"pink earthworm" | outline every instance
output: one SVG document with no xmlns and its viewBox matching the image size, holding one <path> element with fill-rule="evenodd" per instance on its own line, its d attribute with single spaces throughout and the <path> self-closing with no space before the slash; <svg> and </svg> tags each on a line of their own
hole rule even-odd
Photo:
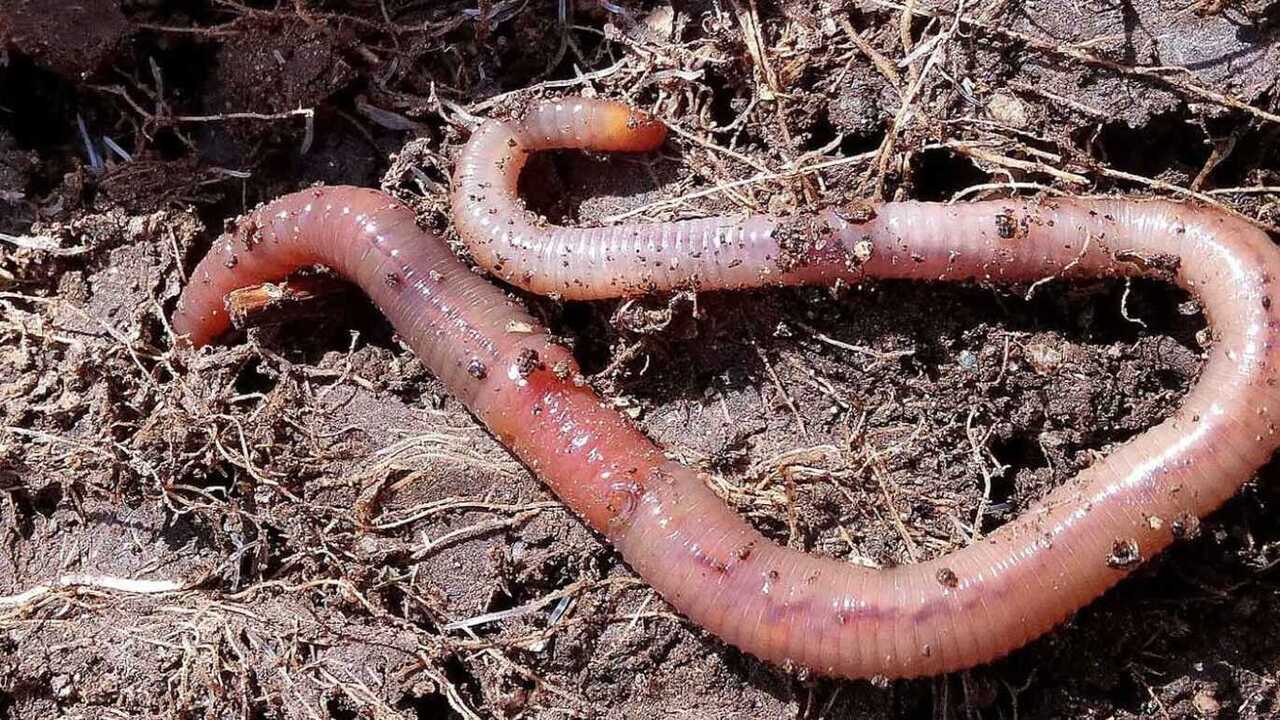
<svg viewBox="0 0 1280 720">
<path fill-rule="evenodd" d="M 1027 283 L 1046 278 L 1154 277 L 1179 284 L 1200 300 L 1216 339 L 1198 382 L 1172 417 L 1118 447 L 1023 514 L 967 547 L 927 562 L 878 570 L 780 547 L 757 532 L 710 490 L 703 474 L 665 458 L 662 450 L 585 385 L 572 358 L 517 304 L 458 261 L 439 237 L 418 228 L 411 212 L 384 194 L 351 188 L 316 188 L 280 198 L 242 218 L 197 267 L 174 315 L 174 328 L 198 345 L 210 342 L 229 327 L 222 301 L 231 289 L 282 277 L 299 267 L 320 262 L 362 286 L 427 366 L 513 454 L 621 552 L 623 558 L 677 610 L 726 641 L 764 659 L 842 677 L 910 677 L 951 671 L 994 660 L 1046 632 L 1182 535 L 1239 489 L 1280 444 L 1271 415 L 1278 409 L 1274 352 L 1280 327 L 1269 295 L 1280 253 L 1263 232 L 1219 212 L 1167 202 L 1120 200 L 1014 200 L 951 205 L 906 202 L 841 208 L 789 219 L 749 216 L 591 229 L 549 227 L 524 211 L 515 194 L 517 176 L 529 151 L 551 148 L 642 151 L 663 142 L 663 125 L 616 102 L 569 99 L 535 108 L 518 121 L 486 123 L 462 152 L 456 176 L 455 222 L 479 263 L 498 276 L 533 291 L 594 298 L 685 288 L 715 289 L 892 278 Z"/>
</svg>

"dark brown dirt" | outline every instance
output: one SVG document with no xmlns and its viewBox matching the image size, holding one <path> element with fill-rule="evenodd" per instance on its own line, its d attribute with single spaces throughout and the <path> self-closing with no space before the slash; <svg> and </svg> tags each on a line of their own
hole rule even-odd
<svg viewBox="0 0 1280 720">
<path fill-rule="evenodd" d="M 4 0 L 0 5 L 0 42 L 11 43 L 17 50 L 40 64 L 73 80 L 79 80 L 104 67 L 111 59 L 130 32 L 130 24 L 117 3 L 110 0 L 79 0 L 72 2 L 57 0 Z"/>
<path fill-rule="evenodd" d="M 512 113 L 542 94 L 589 92 L 630 98 L 684 129 L 655 157 L 549 156 L 531 163 L 530 203 L 553 219 L 589 223 L 632 212 L 657 219 L 747 209 L 785 212 L 882 196 L 937 200 L 1051 192 L 1183 196 L 1193 192 L 1270 226 L 1280 224 L 1280 2 L 975 3 L 954 31 L 948 3 L 917 2 L 914 20 L 892 2 L 711 0 L 590 2 L 145 2 L 0 0 L 0 525 L 0 720 L 54 717 L 295 718 L 579 717 L 808 718 L 1271 718 L 1280 713 L 1280 658 L 1275 467 L 1177 546 L 1055 632 L 1002 662 L 940 679 L 876 684 L 796 677 L 737 653 L 676 616 L 461 409 L 359 296 L 306 320 L 256 329 L 206 353 L 175 351 L 165 319 L 189 269 L 227 220 L 260 200 L 318 181 L 384 186 L 421 210 L 424 223 L 443 229 L 450 159 L 476 117 Z M 595 384 L 677 457 L 713 472 L 726 499 L 777 541 L 861 563 L 892 566 L 942 554 L 1009 519 L 1088 462 L 1169 414 L 1200 371 L 1204 322 L 1193 302 L 1161 284 L 1046 285 L 1027 290 L 891 284 L 587 304 L 530 303 L 572 345 Z M 826 169 L 710 192 L 717 185 L 819 163 Z M 385 489 L 368 529 L 360 514 L 373 486 Z M 39 588 L 75 576 L 78 587 Z"/>
</svg>

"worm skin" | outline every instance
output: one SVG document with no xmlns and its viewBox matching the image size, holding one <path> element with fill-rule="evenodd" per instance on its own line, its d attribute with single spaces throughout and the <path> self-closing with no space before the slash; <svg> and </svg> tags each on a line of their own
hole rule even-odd
<svg viewBox="0 0 1280 720">
<path fill-rule="evenodd" d="M 910 566 L 873 570 L 771 544 L 720 501 L 693 470 L 657 460 L 652 444 L 628 431 L 616 431 L 628 448 L 588 436 L 576 459 L 541 469 L 544 475 L 576 472 L 614 498 L 602 528 L 632 567 L 678 610 L 735 646 L 769 660 L 847 677 L 927 675 L 960 669 L 995 659 L 1053 628 L 1179 537 L 1195 532 L 1199 518 L 1220 506 L 1271 457 L 1277 446 L 1277 349 L 1280 325 L 1272 300 L 1280 253 L 1263 231 L 1213 210 L 1168 202 L 1127 200 L 999 201 L 952 205 L 911 202 L 846 207 L 785 219 L 750 215 L 594 228 L 565 228 L 547 224 L 523 208 L 515 190 L 528 153 L 551 148 L 644 151 L 662 144 L 663 125 L 647 115 L 607 100 L 568 99 L 536 106 L 519 120 L 483 124 L 463 149 L 455 174 L 454 221 L 476 261 L 500 279 L 534 292 L 585 300 L 681 289 L 710 290 L 890 278 L 1027 284 L 1046 279 L 1154 277 L 1179 285 L 1200 301 L 1216 339 L 1198 382 L 1172 417 L 1111 451 L 1019 517 L 981 540 L 946 556 Z M 609 471 L 591 475 L 592 456 L 609 460 Z M 584 421 L 553 402 L 555 417 Z M 606 412 L 592 405 L 592 419 Z M 616 468 L 635 466 L 622 477 Z"/>
</svg>

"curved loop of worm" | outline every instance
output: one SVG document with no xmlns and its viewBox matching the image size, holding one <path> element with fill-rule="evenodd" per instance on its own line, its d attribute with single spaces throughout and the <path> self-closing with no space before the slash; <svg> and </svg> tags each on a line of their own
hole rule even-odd
<svg viewBox="0 0 1280 720">
<path fill-rule="evenodd" d="M 611 536 L 630 564 L 679 610 L 741 649 L 775 661 L 788 660 L 836 675 L 920 675 L 961 668 L 995 658 L 1042 634 L 1097 596 L 1234 493 L 1280 445 L 1275 429 L 1278 319 L 1271 303 L 1280 254 L 1263 232 L 1213 210 L 1174 203 L 1118 200 L 1002 201 L 954 205 L 907 203 L 846 207 L 785 219 L 756 215 L 582 228 L 551 226 L 524 209 L 515 190 L 528 153 L 549 148 L 646 151 L 663 143 L 662 124 L 618 102 L 570 98 L 537 106 L 516 121 L 491 121 L 477 130 L 462 152 L 455 175 L 455 226 L 478 263 L 498 277 L 530 291 L 583 300 L 683 289 L 709 290 L 888 278 L 1023 283 L 1049 278 L 1150 276 L 1176 283 L 1200 299 L 1217 339 L 1198 384 L 1175 415 L 1114 451 L 1019 517 L 981 541 L 938 560 L 876 572 L 801 554 L 767 543 L 682 468 L 643 480 L 635 492 L 640 511 L 614 521 Z"/>
<path fill-rule="evenodd" d="M 617 104 L 568 101 L 535 109 L 520 123 L 492 123 L 479 130 L 464 152 L 458 175 L 458 226 L 482 263 L 521 285 L 549 292 L 575 287 L 586 297 L 676 287 L 713 288 L 886 277 L 1027 282 L 1046 277 L 1152 276 L 1176 282 L 1200 299 L 1217 339 L 1198 383 L 1171 418 L 1116 449 L 1018 518 L 971 546 L 921 564 L 877 571 L 780 547 L 760 535 L 710 491 L 699 473 L 666 459 L 659 448 L 581 383 L 575 362 L 521 308 L 454 258 L 440 238 L 417 227 L 412 213 L 381 193 L 351 188 L 316 188 L 280 198 L 243 218 L 195 269 L 172 323 L 196 344 L 208 343 L 228 328 L 222 298 L 237 287 L 278 279 L 300 267 L 320 262 L 361 285 L 432 372 L 525 464 L 620 550 L 625 560 L 679 611 L 736 646 L 761 657 L 843 677 L 914 676 L 960 669 L 997 658 L 1048 630 L 1109 587 L 1235 493 L 1277 446 L 1276 344 L 1280 329 L 1270 297 L 1280 253 L 1261 232 L 1211 211 L 1171 203 L 1122 201 L 992 202 L 955 206 L 903 203 L 792 221 L 755 217 L 572 231 L 537 224 L 515 202 L 515 176 L 528 151 L 552 147 L 628 150 L 650 148 L 661 136 L 659 125 Z M 554 285 L 542 279 L 556 267 L 567 268 Z"/>
</svg>

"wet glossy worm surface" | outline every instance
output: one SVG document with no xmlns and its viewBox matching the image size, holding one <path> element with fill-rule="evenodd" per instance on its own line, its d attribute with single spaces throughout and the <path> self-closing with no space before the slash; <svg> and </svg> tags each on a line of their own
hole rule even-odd
<svg viewBox="0 0 1280 720">
<path fill-rule="evenodd" d="M 209 342 L 228 327 L 221 299 L 232 288 L 282 277 L 300 266 L 323 262 L 364 288 L 420 357 L 503 443 L 620 551 L 628 563 L 682 613 L 727 641 L 760 657 L 845 677 L 925 675 L 963 668 L 997 658 L 1045 632 L 1107 589 L 1226 500 L 1269 458 L 1278 444 L 1273 416 L 1279 410 L 1275 363 L 1280 327 L 1272 301 L 1280 252 L 1261 231 L 1214 212 L 1173 203 L 1108 200 L 986 202 L 952 206 L 905 202 L 853 208 L 786 220 L 749 216 L 595 229 L 549 227 L 522 209 L 514 188 L 527 153 L 555 147 L 641 151 L 662 142 L 662 125 L 619 104 L 567 99 L 533 109 L 521 120 L 483 125 L 463 151 L 455 178 L 455 223 L 478 261 L 497 276 L 535 291 L 590 298 L 683 288 L 713 289 L 890 278 L 1027 283 L 1047 278 L 1154 276 L 1183 286 L 1200 300 L 1216 338 L 1198 383 L 1171 418 L 1117 448 L 1022 515 L 969 547 L 918 565 L 876 570 L 783 548 L 765 539 L 712 493 L 697 472 L 665 459 L 660 449 L 580 382 L 574 361 L 522 309 L 455 259 L 439 238 L 416 227 L 412 214 L 384 194 L 349 188 L 318 188 L 287 196 L 246 216 L 197 267 L 173 323 L 197 344 Z"/>
</svg>

